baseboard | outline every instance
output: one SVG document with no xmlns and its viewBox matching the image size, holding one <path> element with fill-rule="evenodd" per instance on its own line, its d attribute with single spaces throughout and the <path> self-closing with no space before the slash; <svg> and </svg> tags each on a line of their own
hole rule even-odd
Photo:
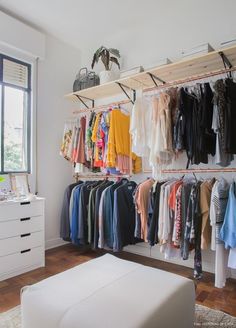
<svg viewBox="0 0 236 328">
<path fill-rule="evenodd" d="M 65 241 L 60 238 L 56 238 L 54 239 L 46 240 L 45 245 L 46 250 L 61 246 L 66 244 L 69 243 Z"/>
<path fill-rule="evenodd" d="M 29 272 L 38 268 L 45 267 L 45 261 L 43 261 L 36 264 L 29 266 L 28 266 L 5 273 L 1 275 L 0 276 L 0 281 L 1 281 L 17 276 L 22 274 L 25 273 Z"/>
<path fill-rule="evenodd" d="M 178 265 L 185 266 L 191 268 L 193 268 L 194 264 L 193 258 L 194 254 L 190 254 L 190 256 L 189 260 L 176 260 L 172 259 L 168 260 L 164 259 L 163 253 L 162 255 L 159 250 L 159 246 L 156 246 L 151 249 L 149 245 L 146 243 L 139 243 L 135 245 L 131 245 L 124 247 L 124 251 L 148 257 Z M 210 250 L 204 250 L 206 251 L 202 252 L 203 257 L 202 259 L 203 271 L 213 273 L 214 275 L 215 269 L 215 252 L 214 252 Z M 232 277 L 230 278 L 236 279 L 236 268 L 235 270 L 231 269 L 232 270 L 228 269 L 227 277 Z"/>
</svg>

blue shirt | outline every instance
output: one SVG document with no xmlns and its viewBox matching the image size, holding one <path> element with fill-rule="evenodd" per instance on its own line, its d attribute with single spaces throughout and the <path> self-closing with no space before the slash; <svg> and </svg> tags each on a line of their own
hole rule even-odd
<svg viewBox="0 0 236 328">
<path fill-rule="evenodd" d="M 223 223 L 222 227 L 220 231 L 220 238 L 224 241 L 225 245 L 225 248 L 230 248 L 228 247 L 235 248 L 236 246 L 236 186 L 235 182 L 233 182 L 230 187 L 229 194 L 229 196 Z"/>
<path fill-rule="evenodd" d="M 124 184 L 129 180 L 125 179 L 122 179 L 122 180 L 114 184 L 106 189 L 106 192 L 104 196 L 103 209 L 103 213 L 104 233 L 104 242 L 107 247 L 112 248 L 113 248 L 114 237 L 113 226 L 113 220 L 114 200 L 114 193 L 116 189 Z"/>
<path fill-rule="evenodd" d="M 81 188 L 84 184 L 84 183 L 80 185 L 79 185 L 74 192 L 73 197 L 73 207 L 72 211 L 71 230 L 71 239 L 73 244 L 79 245 L 78 232 L 78 222 L 79 208 L 80 194 Z"/>
</svg>

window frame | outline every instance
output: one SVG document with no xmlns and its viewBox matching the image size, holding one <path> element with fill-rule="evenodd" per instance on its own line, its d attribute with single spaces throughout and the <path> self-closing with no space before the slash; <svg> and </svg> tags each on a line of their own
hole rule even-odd
<svg viewBox="0 0 236 328">
<path fill-rule="evenodd" d="M 32 174 L 31 161 L 31 151 L 32 153 L 31 145 L 31 141 L 32 135 L 31 126 L 32 104 L 31 106 L 32 96 L 32 64 L 23 61 L 7 55 L 0 53 L 0 75 L 1 97 L 1 104 L 0 113 L 1 111 L 0 125 L 1 131 L 0 136 L 1 148 L 0 153 L 0 157 L 1 165 L 0 174 L 19 173 L 25 173 Z M 6 86 L 21 90 L 27 93 L 27 128 L 26 126 L 27 134 L 27 139 L 26 143 L 27 149 L 27 169 L 20 171 L 13 170 L 15 171 L 6 171 L 4 168 L 4 153 L 5 149 L 4 144 L 4 90 Z M 27 88 L 19 86 L 9 83 L 3 81 L 3 63 L 4 59 L 20 64 L 27 67 L 28 69 L 27 83 L 28 87 Z"/>
</svg>

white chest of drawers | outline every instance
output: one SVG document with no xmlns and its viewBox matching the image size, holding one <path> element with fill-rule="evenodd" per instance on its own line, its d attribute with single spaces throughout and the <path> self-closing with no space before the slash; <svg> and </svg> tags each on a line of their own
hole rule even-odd
<svg viewBox="0 0 236 328">
<path fill-rule="evenodd" d="M 0 281 L 34 269 L 36 268 L 45 266 L 45 231 L 44 214 L 45 202 L 43 198 L 38 198 L 30 202 L 26 201 L 12 201 L 0 203 Z"/>
</svg>

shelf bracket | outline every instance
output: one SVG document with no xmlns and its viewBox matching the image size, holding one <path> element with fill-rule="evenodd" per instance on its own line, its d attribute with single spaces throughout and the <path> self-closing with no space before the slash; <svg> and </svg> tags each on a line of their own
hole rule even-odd
<svg viewBox="0 0 236 328">
<path fill-rule="evenodd" d="M 131 102 L 133 105 L 136 99 L 136 91 L 133 89 L 119 82 L 116 82 L 116 84 L 120 87 L 123 92 Z M 132 91 L 133 95 L 133 100 L 130 96 L 126 90 L 127 89 L 128 89 Z"/>
<path fill-rule="evenodd" d="M 151 78 L 153 82 L 155 85 L 155 86 L 159 86 L 156 81 L 156 80 L 162 83 L 163 84 L 167 83 L 166 82 L 160 78 L 153 74 L 149 72 L 146 72 Z"/>
<path fill-rule="evenodd" d="M 79 100 L 87 109 L 90 108 L 86 103 L 84 100 L 86 100 L 91 101 L 92 105 L 92 109 L 94 106 L 94 100 L 80 95 L 76 94 L 75 95 Z"/>
<path fill-rule="evenodd" d="M 228 66 L 228 69 L 231 69 L 233 67 L 227 56 L 225 55 L 223 51 L 220 51 L 219 54 L 223 62 L 223 63 L 226 70 Z M 232 76 L 232 72 L 229 72 L 230 79 Z"/>
</svg>

